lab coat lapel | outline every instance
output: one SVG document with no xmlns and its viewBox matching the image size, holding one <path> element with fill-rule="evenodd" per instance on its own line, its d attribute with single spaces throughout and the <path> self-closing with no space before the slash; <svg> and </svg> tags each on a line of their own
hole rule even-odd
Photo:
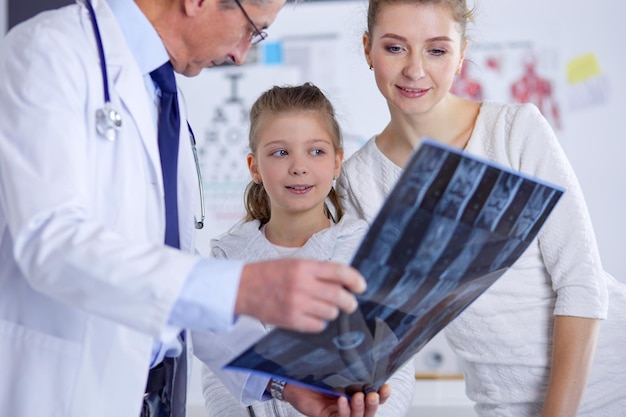
<svg viewBox="0 0 626 417">
<path fill-rule="evenodd" d="M 195 228 L 189 227 L 194 221 L 194 213 L 199 219 L 200 215 L 199 207 L 200 205 L 199 198 L 199 179 L 196 173 L 196 166 L 193 155 L 191 144 L 190 132 L 188 131 L 186 103 L 183 95 L 179 88 L 179 106 L 181 118 L 181 127 L 179 148 L 178 171 L 178 196 L 179 232 L 181 249 L 188 251 L 193 251 L 195 243 Z M 196 214 L 193 209 L 199 209 Z"/>
<path fill-rule="evenodd" d="M 160 175 L 154 176 L 162 189 L 162 181 L 156 129 L 151 111 L 151 104 L 148 98 L 142 73 L 130 51 L 126 46 L 126 41 L 113 15 L 104 2 L 94 1 L 93 5 L 99 20 L 100 31 L 103 36 L 103 44 L 105 51 L 111 89 L 111 99 L 113 105 L 125 110 L 122 129 L 133 129 L 130 125 L 132 119 L 140 136 L 151 163 L 151 168 Z"/>
<path fill-rule="evenodd" d="M 116 76 L 111 78 L 115 81 L 115 90 L 119 96 L 121 101 L 136 124 L 152 166 L 156 173 L 155 177 L 161 189 L 163 188 L 156 127 L 153 122 L 150 103 L 146 98 L 145 84 L 139 70 L 129 70 L 125 67 L 115 66 Z M 198 197 L 192 192 L 198 188 L 195 167 L 187 124 L 186 109 L 179 93 L 179 106 L 181 121 L 179 134 L 178 191 L 179 236 L 181 249 L 188 251 L 192 250 L 194 245 L 194 229 L 188 227 L 193 221 L 193 207 L 199 206 Z M 134 59 L 132 67 L 136 66 Z M 192 203 L 197 201 L 197 205 Z"/>
<path fill-rule="evenodd" d="M 153 169 L 159 173 L 161 172 L 156 127 L 152 115 L 150 105 L 145 87 L 144 80 L 133 59 L 131 67 L 136 67 L 128 69 L 130 62 L 126 63 L 124 67 L 109 65 L 115 74 L 111 77 L 114 83 L 114 89 L 126 111 L 135 124 L 151 163 Z M 155 176 L 162 182 L 160 174 Z"/>
</svg>

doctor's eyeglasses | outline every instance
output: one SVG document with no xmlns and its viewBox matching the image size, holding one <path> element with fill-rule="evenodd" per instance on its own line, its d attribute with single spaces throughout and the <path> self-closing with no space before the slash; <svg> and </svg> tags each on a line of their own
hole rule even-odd
<svg viewBox="0 0 626 417">
<path fill-rule="evenodd" d="M 268 34 L 264 31 L 259 30 L 255 24 L 249 16 L 243 7 L 239 0 L 234 0 L 250 24 L 253 30 L 251 33 L 251 37 L 250 41 L 251 45 L 255 45 L 259 43 L 268 37 Z"/>
</svg>

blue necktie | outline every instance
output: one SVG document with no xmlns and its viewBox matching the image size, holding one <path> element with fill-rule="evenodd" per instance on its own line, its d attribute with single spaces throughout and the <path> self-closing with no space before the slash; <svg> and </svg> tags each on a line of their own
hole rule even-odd
<svg viewBox="0 0 626 417">
<path fill-rule="evenodd" d="M 177 168 L 179 139 L 180 119 L 175 78 L 172 65 L 169 61 L 150 73 L 151 77 L 161 90 L 160 110 L 158 120 L 158 141 L 164 186 L 166 223 L 165 244 L 176 248 L 180 247 L 178 220 L 177 195 Z"/>
<path fill-rule="evenodd" d="M 166 223 L 165 240 L 166 245 L 176 248 L 180 247 L 177 200 L 177 168 L 180 127 L 180 118 L 175 77 L 171 63 L 169 61 L 150 73 L 151 77 L 161 90 L 160 110 L 158 120 L 158 142 L 164 187 Z M 183 353 L 178 357 L 165 357 L 163 363 L 167 370 L 168 380 L 165 389 L 170 402 L 171 416 L 178 417 L 185 417 L 186 383 L 186 349 L 182 331 L 179 337 L 182 345 Z"/>
</svg>

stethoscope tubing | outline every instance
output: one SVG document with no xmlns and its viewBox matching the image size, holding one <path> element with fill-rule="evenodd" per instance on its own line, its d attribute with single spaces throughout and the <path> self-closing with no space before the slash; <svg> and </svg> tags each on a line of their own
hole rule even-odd
<svg viewBox="0 0 626 417">
<path fill-rule="evenodd" d="M 198 186 L 200 198 L 201 214 L 200 220 L 195 219 L 195 229 L 202 229 L 204 226 L 205 215 L 206 211 L 205 212 L 204 192 L 203 181 L 196 145 L 195 135 L 188 121 L 187 125 L 190 137 L 191 145 L 194 159 L 198 182 Z"/>
<path fill-rule="evenodd" d="M 98 23 L 96 18 L 96 14 L 94 10 L 90 0 L 85 0 L 86 5 L 88 9 L 98 49 L 103 80 L 103 86 L 104 100 L 105 104 L 110 104 L 110 97 L 108 81 L 108 75 L 105 58 L 103 44 Z"/>
</svg>

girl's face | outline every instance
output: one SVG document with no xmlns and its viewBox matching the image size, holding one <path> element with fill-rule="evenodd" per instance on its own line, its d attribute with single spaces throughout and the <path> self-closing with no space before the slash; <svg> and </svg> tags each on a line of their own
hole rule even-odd
<svg viewBox="0 0 626 417">
<path fill-rule="evenodd" d="M 256 154 L 248 154 L 248 164 L 252 179 L 262 182 L 270 200 L 272 215 L 284 213 L 291 214 L 316 211 L 323 215 L 324 202 L 332 186 L 334 178 L 340 173 L 343 151 L 335 151 L 329 131 L 322 117 L 312 112 L 292 112 L 266 116 L 260 131 Z"/>
<path fill-rule="evenodd" d="M 428 112 L 448 94 L 456 72 L 463 61 L 466 43 L 462 38 L 458 24 L 452 18 L 451 12 L 445 6 L 405 4 L 404 3 L 382 6 L 373 33 L 365 34 L 364 39 L 365 54 L 369 65 L 373 67 L 378 88 L 386 99 L 392 112 L 397 111 L 403 114 L 419 114 Z"/>
</svg>

